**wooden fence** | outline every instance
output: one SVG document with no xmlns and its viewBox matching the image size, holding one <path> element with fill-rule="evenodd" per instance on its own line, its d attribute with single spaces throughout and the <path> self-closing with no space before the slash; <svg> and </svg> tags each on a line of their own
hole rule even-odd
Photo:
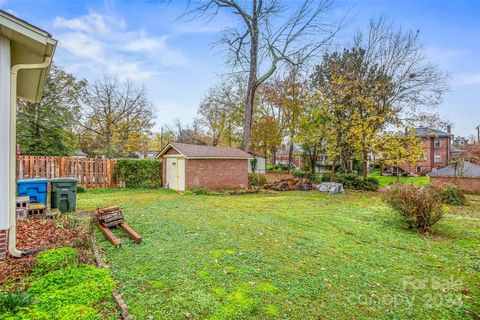
<svg viewBox="0 0 480 320">
<path fill-rule="evenodd" d="M 94 188 L 117 187 L 113 179 L 113 174 L 116 162 L 116 160 L 110 160 L 68 157 L 34 156 L 17 156 L 17 164 L 16 169 L 17 175 L 17 179 L 36 178 L 50 178 L 68 177 L 77 178 L 79 184 L 87 188 Z"/>
<path fill-rule="evenodd" d="M 273 183 L 283 179 L 288 179 L 293 177 L 293 175 L 289 173 L 281 172 L 271 172 L 267 171 L 264 175 L 266 177 L 267 183 Z"/>
</svg>

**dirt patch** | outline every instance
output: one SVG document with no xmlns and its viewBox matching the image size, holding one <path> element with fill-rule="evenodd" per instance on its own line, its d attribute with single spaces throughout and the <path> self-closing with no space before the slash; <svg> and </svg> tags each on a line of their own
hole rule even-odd
<svg viewBox="0 0 480 320">
<path fill-rule="evenodd" d="M 91 231 L 89 219 L 79 219 L 73 215 L 65 215 L 58 218 L 42 219 L 37 219 L 33 218 L 17 221 L 17 248 L 21 250 L 36 250 L 41 251 L 47 249 L 65 246 L 78 247 L 80 255 L 80 263 L 91 263 L 93 260 L 93 255 L 91 249 Z M 8 256 L 4 261 L 0 261 L 0 284 L 7 282 L 15 282 L 20 278 L 30 273 L 35 264 L 36 253 L 20 258 L 15 258 Z"/>
</svg>

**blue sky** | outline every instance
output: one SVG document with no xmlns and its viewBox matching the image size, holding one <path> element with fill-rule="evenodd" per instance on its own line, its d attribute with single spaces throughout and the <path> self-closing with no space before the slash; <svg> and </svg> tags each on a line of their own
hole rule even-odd
<svg viewBox="0 0 480 320">
<path fill-rule="evenodd" d="M 196 114 L 197 106 L 208 88 L 220 80 L 219 76 L 225 69 L 223 55 L 212 46 L 220 31 L 234 23 L 230 15 L 221 15 L 212 21 L 187 21 L 179 18 L 185 7 L 185 1 L 170 1 L 169 5 L 158 1 L 48 1 L 0 0 L 0 7 L 50 32 L 59 42 L 55 59 L 57 63 L 76 75 L 91 81 L 101 78 L 108 74 L 123 80 L 128 78 L 145 87 L 156 108 L 157 129 L 163 124 L 170 124 L 177 118 L 188 123 Z M 348 28 L 343 30 L 338 41 L 342 43 L 350 41 L 355 30 L 365 28 L 369 20 L 383 15 L 406 29 L 420 30 L 421 39 L 429 59 L 450 75 L 450 90 L 445 96 L 439 111 L 443 118 L 454 123 L 454 133 L 463 136 L 473 135 L 480 120 L 480 1 L 336 1 L 336 8 L 332 15 L 341 15 L 346 10 L 350 10 L 353 19 Z"/>
</svg>

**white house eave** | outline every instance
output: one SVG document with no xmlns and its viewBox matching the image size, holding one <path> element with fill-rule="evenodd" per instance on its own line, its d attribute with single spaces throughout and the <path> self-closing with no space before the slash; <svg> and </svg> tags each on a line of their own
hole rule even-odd
<svg viewBox="0 0 480 320">
<path fill-rule="evenodd" d="M 0 36 L 9 39 L 11 43 L 12 53 L 11 61 L 12 65 L 27 64 L 40 64 L 53 56 L 57 45 L 57 40 L 53 39 L 50 34 L 24 21 L 9 14 L 4 11 L 0 10 Z M 19 73 L 18 88 L 18 96 L 32 102 L 38 102 L 41 100 L 45 83 L 49 67 L 33 70 L 24 70 Z"/>
<path fill-rule="evenodd" d="M 177 151 L 182 157 L 187 158 L 185 155 L 171 144 L 170 143 L 165 146 L 155 158 L 156 159 L 158 159 L 162 157 L 167 157 L 170 155 L 163 156 L 164 154 L 170 147 Z M 175 155 L 175 157 L 178 157 L 178 155 Z"/>
<path fill-rule="evenodd" d="M 11 15 L 4 11 L 0 11 L 0 16 L 1 34 L 11 39 L 13 38 L 13 32 L 16 32 L 25 36 L 27 40 L 35 41 L 46 46 L 49 44 L 55 47 L 56 43 L 56 40 L 52 39 L 50 35 L 46 32 L 16 17 Z"/>
</svg>

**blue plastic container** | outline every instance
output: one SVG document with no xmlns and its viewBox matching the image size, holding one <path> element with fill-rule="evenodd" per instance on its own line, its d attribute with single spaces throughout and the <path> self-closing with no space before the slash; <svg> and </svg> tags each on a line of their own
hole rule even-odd
<svg viewBox="0 0 480 320">
<path fill-rule="evenodd" d="M 30 196 L 30 203 L 42 203 L 47 204 L 47 199 L 48 179 L 42 178 L 36 179 L 29 179 L 17 180 L 17 192 L 18 196 Z"/>
</svg>

